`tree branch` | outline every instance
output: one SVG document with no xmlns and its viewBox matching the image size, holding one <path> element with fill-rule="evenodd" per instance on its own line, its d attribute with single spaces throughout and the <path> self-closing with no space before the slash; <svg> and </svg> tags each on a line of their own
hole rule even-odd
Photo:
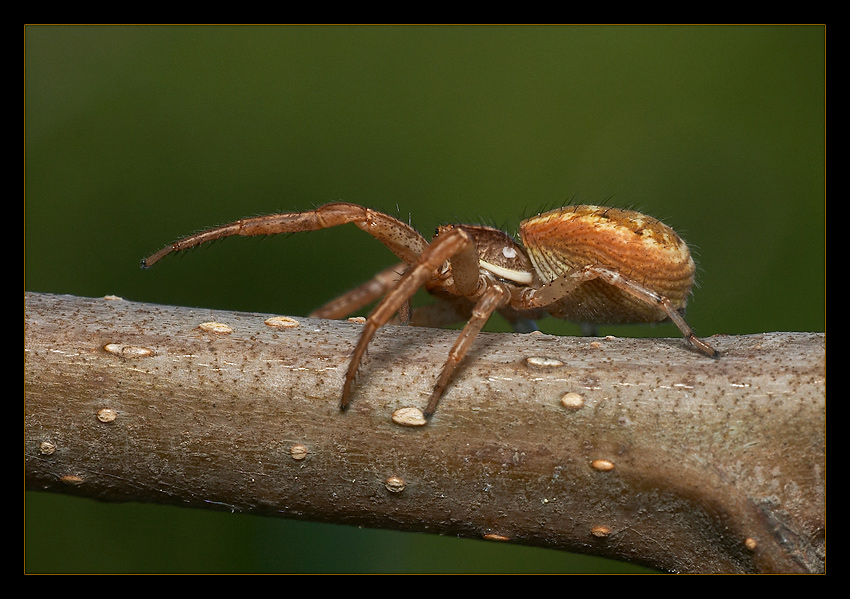
<svg viewBox="0 0 850 599">
<path fill-rule="evenodd" d="M 458 371 L 433 419 L 425 426 L 403 426 L 392 419 L 400 408 L 423 406 L 457 332 L 409 327 L 386 327 L 378 333 L 358 379 L 350 410 L 341 414 L 338 403 L 345 367 L 361 326 L 355 323 L 298 318 L 296 328 L 273 326 L 266 315 L 141 304 L 114 298 L 92 299 L 29 293 L 25 294 L 25 444 L 27 489 L 66 493 L 109 501 L 132 500 L 507 541 L 607 556 L 679 572 L 820 572 L 824 570 L 825 342 L 824 334 L 776 333 L 711 339 L 724 356 L 712 361 L 687 348 L 682 339 L 573 338 L 531 334 L 482 334 Z M 230 329 L 199 327 L 208 322 L 222 323 Z"/>
</svg>

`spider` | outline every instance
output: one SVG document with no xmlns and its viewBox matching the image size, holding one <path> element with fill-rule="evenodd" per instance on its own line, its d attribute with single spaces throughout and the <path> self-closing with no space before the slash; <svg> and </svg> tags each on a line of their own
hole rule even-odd
<svg viewBox="0 0 850 599">
<path fill-rule="evenodd" d="M 669 226 L 636 211 L 589 205 L 573 205 L 552 210 L 523 221 L 519 228 L 520 243 L 501 230 L 485 226 L 454 224 L 440 226 L 430 243 L 411 226 L 387 214 L 351 203 L 330 203 L 308 211 L 259 216 L 208 229 L 176 241 L 140 262 L 147 269 L 167 255 L 232 235 L 251 236 L 311 231 L 352 223 L 385 244 L 402 262 L 310 314 L 317 318 L 341 318 L 382 297 L 368 317 L 350 361 L 344 381 L 340 403 L 342 411 L 348 408 L 355 378 L 367 348 L 376 331 L 395 318 L 419 326 L 438 326 L 467 321 L 450 351 L 423 414 L 430 419 L 456 368 L 491 315 L 497 311 L 518 330 L 533 330 L 533 321 L 548 315 L 581 323 L 598 324 L 674 322 L 691 345 L 708 357 L 718 357 L 716 349 L 696 336 L 682 316 L 694 281 L 695 266 L 687 245 Z M 409 311 L 409 299 L 423 286 L 441 301 Z"/>
</svg>

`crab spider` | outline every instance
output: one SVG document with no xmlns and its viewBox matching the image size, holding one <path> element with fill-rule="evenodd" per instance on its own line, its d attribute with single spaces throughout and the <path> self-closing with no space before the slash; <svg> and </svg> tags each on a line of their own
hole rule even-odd
<svg viewBox="0 0 850 599">
<path fill-rule="evenodd" d="M 368 345 L 377 330 L 400 313 L 406 314 L 410 298 L 423 286 L 441 302 L 415 309 L 409 316 L 411 325 L 440 326 L 466 320 L 444 364 L 424 413 L 431 417 L 456 368 L 493 312 L 499 312 L 517 328 L 547 315 L 583 323 L 651 323 L 671 320 L 695 348 L 710 358 L 718 355 L 713 347 L 695 335 L 682 316 L 694 281 L 695 266 L 687 245 L 668 225 L 635 211 L 587 205 L 567 206 L 529 218 L 519 225 L 520 244 L 505 232 L 491 227 L 460 224 L 440 226 L 430 242 L 409 225 L 389 215 L 350 203 L 330 203 L 309 211 L 268 215 L 243 219 L 182 238 L 141 261 L 142 268 L 150 267 L 168 254 L 233 235 L 250 236 L 311 231 L 352 223 L 385 244 L 403 263 L 378 274 L 373 279 L 317 310 L 311 316 L 339 319 L 382 297 L 367 319 L 345 375 L 340 404 L 341 410 L 348 408 L 355 378 Z"/>
</svg>

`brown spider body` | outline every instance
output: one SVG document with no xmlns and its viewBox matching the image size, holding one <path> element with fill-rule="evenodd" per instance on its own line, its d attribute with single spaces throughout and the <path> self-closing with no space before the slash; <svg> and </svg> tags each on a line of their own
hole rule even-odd
<svg viewBox="0 0 850 599">
<path fill-rule="evenodd" d="M 345 376 L 340 407 L 348 407 L 354 381 L 367 347 L 376 330 L 398 316 L 414 325 L 435 326 L 468 321 L 454 344 L 432 392 L 425 414 L 431 416 L 453 373 L 491 314 L 499 312 L 518 329 L 547 314 L 584 323 L 620 323 L 673 321 L 692 344 L 703 353 L 714 358 L 717 351 L 695 336 L 682 317 L 694 280 L 694 264 L 687 246 L 671 228 L 652 218 L 634 211 L 579 205 L 556 209 L 521 222 L 519 234 L 522 245 L 497 228 L 469 225 L 441 225 L 430 243 L 410 226 L 391 216 L 353 204 L 331 203 L 310 211 L 254 217 L 207 230 L 177 241 L 141 262 L 147 268 L 168 254 L 232 235 L 263 235 L 317 230 L 351 222 L 384 243 L 403 262 L 312 313 L 312 317 L 341 318 L 382 297 L 367 319 Z M 421 286 L 443 301 L 408 312 L 409 300 Z"/>
<path fill-rule="evenodd" d="M 593 206 L 571 206 L 551 211 L 524 221 L 520 226 L 520 236 L 541 280 L 549 282 L 568 272 L 590 265 L 606 268 L 668 299 L 674 309 L 683 312 L 694 281 L 695 267 L 687 245 L 672 229 L 655 219 L 634 211 Z M 585 282 L 546 309 L 552 316 L 577 322 L 602 324 L 653 323 L 668 319 L 667 313 L 652 303 L 648 303 L 624 289 L 598 278 Z"/>
</svg>

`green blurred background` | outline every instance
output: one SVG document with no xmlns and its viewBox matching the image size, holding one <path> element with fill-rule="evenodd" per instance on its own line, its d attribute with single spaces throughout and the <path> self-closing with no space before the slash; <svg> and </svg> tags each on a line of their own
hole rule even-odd
<svg viewBox="0 0 850 599">
<path fill-rule="evenodd" d="M 572 201 L 634 207 L 665 220 L 693 246 L 701 270 L 688 319 L 700 335 L 825 330 L 825 28 L 820 26 L 535 26 L 490 27 L 30 26 L 25 28 L 25 290 L 95 297 L 112 293 L 136 301 L 301 315 L 395 261 L 385 247 L 353 227 L 286 237 L 226 240 L 141 272 L 138 260 L 184 234 L 249 215 L 304 209 L 343 199 L 409 218 L 427 236 L 442 222 L 485 222 L 514 231 L 522 218 Z M 580 572 L 643 571 L 617 562 L 552 551 L 472 541 L 149 505 L 104 504 L 56 495 L 25 493 L 25 572 Z M 603 327 L 602 334 L 678 336 L 675 327 Z M 549 333 L 576 334 L 577 326 L 547 319 L 540 327 Z M 495 318 L 489 330 L 506 330 Z"/>
</svg>

